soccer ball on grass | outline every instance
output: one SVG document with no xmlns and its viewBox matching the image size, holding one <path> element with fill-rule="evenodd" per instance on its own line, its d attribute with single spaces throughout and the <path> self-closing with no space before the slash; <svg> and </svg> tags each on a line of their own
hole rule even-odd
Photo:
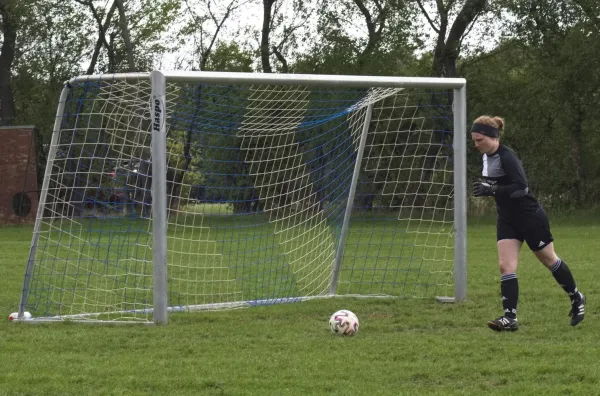
<svg viewBox="0 0 600 396">
<path fill-rule="evenodd" d="M 340 310 L 331 315 L 329 322 L 330 330 L 335 334 L 342 336 L 351 336 L 355 335 L 358 331 L 359 327 L 359 321 L 356 315 L 352 312 L 348 310 Z"/>
</svg>

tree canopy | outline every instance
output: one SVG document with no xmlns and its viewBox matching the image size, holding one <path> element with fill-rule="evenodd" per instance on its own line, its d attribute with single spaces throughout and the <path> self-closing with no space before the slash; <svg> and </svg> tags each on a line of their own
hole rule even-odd
<svg viewBox="0 0 600 396">
<path fill-rule="evenodd" d="M 502 116 L 506 121 L 504 141 L 521 155 L 534 191 L 546 205 L 563 208 L 595 206 L 600 198 L 600 159 L 596 154 L 600 141 L 595 125 L 600 118 L 600 3 L 594 0 L 344 0 L 332 2 L 320 0 L 0 0 L 0 125 L 35 124 L 45 144 L 49 143 L 60 91 L 65 81 L 76 75 L 162 69 L 411 76 L 463 77 L 467 79 L 468 118 L 473 119 L 482 114 Z M 480 158 L 472 150 L 469 155 L 469 177 L 477 178 Z"/>
</svg>

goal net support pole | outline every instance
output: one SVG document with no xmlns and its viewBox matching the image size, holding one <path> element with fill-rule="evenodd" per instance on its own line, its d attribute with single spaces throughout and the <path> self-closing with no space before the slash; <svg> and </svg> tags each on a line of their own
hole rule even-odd
<svg viewBox="0 0 600 396">
<path fill-rule="evenodd" d="M 160 71 L 153 71 L 150 76 L 152 88 L 152 148 L 152 195 L 153 199 L 152 206 L 153 244 L 153 302 L 154 306 L 153 315 L 154 324 L 167 323 L 167 190 L 167 182 L 166 173 L 167 169 L 166 152 L 166 128 L 165 124 L 166 110 L 166 78 Z"/>
</svg>

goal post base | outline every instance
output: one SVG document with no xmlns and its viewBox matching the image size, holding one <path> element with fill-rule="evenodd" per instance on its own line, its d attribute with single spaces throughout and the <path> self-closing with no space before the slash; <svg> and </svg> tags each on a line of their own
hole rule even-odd
<svg viewBox="0 0 600 396">
<path fill-rule="evenodd" d="M 57 323 L 55 324 L 76 323 L 95 324 L 102 325 L 146 325 L 153 326 L 157 324 L 150 321 L 145 321 L 109 320 L 92 320 L 82 319 L 42 318 L 34 318 L 36 319 L 23 320 L 22 319 L 12 321 L 16 323 L 33 324 L 48 324 Z"/>
<path fill-rule="evenodd" d="M 456 301 L 455 297 L 441 296 L 436 296 L 436 300 L 441 303 L 456 303 Z"/>
</svg>

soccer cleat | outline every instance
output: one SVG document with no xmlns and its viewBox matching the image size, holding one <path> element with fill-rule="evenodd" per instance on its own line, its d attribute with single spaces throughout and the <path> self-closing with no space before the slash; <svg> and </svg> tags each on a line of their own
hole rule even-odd
<svg viewBox="0 0 600 396">
<path fill-rule="evenodd" d="M 518 323 L 517 319 L 510 318 L 505 316 L 502 316 L 492 321 L 488 321 L 488 327 L 495 331 L 501 332 L 502 331 L 514 331 L 518 330 Z"/>
<path fill-rule="evenodd" d="M 585 310 L 586 298 L 581 292 L 577 292 L 579 296 L 579 298 L 572 299 L 571 302 L 572 308 L 569 314 L 571 318 L 571 326 L 575 326 L 581 322 L 584 318 Z"/>
</svg>

